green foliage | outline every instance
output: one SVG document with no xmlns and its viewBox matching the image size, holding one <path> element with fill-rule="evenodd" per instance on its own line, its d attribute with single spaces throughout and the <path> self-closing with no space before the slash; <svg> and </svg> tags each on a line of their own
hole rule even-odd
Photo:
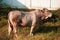
<svg viewBox="0 0 60 40">
<path fill-rule="evenodd" d="M 3 0 L 0 0 L 1 3 Z"/>
<path fill-rule="evenodd" d="M 0 8 L 10 8 L 11 6 L 3 2 L 5 0 L 0 0 Z"/>
<path fill-rule="evenodd" d="M 5 16 L 0 16 L 0 28 L 5 25 L 7 25 L 7 21 Z"/>
<path fill-rule="evenodd" d="M 56 13 L 56 16 L 57 14 L 60 19 L 60 8 L 59 8 Z"/>
</svg>

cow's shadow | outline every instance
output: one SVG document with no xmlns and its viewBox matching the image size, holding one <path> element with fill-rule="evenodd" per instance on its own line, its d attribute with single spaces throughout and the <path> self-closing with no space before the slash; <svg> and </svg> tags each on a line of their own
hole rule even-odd
<svg viewBox="0 0 60 40">
<path fill-rule="evenodd" d="M 34 33 L 34 35 L 38 33 L 46 33 L 53 32 L 51 31 L 57 32 L 58 27 L 60 27 L 60 26 L 56 27 L 58 26 L 47 26 L 49 27 L 43 26 L 38 27 L 37 29 L 35 29 L 33 33 Z"/>
</svg>

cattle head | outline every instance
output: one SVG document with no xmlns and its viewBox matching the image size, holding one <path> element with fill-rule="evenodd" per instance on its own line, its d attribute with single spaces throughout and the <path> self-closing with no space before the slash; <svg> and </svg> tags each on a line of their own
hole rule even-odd
<svg viewBox="0 0 60 40">
<path fill-rule="evenodd" d="M 44 8 L 43 8 L 42 12 L 43 10 L 43 15 L 44 19 L 46 19 L 52 17 L 52 13 L 51 12 L 50 13 L 48 9 Z"/>
<path fill-rule="evenodd" d="M 41 20 L 46 19 L 50 17 L 52 17 L 52 13 L 51 12 L 50 13 L 48 9 L 44 8 L 42 9 L 44 10 L 37 9 L 36 8 L 35 13 Z"/>
</svg>

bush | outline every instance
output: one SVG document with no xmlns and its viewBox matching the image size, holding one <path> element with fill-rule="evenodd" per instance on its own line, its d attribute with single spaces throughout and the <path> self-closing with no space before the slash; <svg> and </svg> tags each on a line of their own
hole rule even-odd
<svg viewBox="0 0 60 40">
<path fill-rule="evenodd" d="M 56 13 L 60 19 L 60 8 L 59 8 Z"/>
<path fill-rule="evenodd" d="M 5 25 L 7 25 L 7 21 L 5 16 L 1 16 L 0 19 L 0 28 Z"/>
</svg>

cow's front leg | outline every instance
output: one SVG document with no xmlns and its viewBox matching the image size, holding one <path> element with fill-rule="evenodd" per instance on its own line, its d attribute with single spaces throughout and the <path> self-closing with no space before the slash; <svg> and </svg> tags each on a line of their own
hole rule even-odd
<svg viewBox="0 0 60 40">
<path fill-rule="evenodd" d="M 36 20 L 32 21 L 32 27 L 31 25 L 30 35 L 33 36 L 33 30 L 35 26 L 36 22 Z"/>
<path fill-rule="evenodd" d="M 33 36 L 33 33 L 34 25 L 31 26 L 30 34 L 29 35 Z"/>
</svg>

